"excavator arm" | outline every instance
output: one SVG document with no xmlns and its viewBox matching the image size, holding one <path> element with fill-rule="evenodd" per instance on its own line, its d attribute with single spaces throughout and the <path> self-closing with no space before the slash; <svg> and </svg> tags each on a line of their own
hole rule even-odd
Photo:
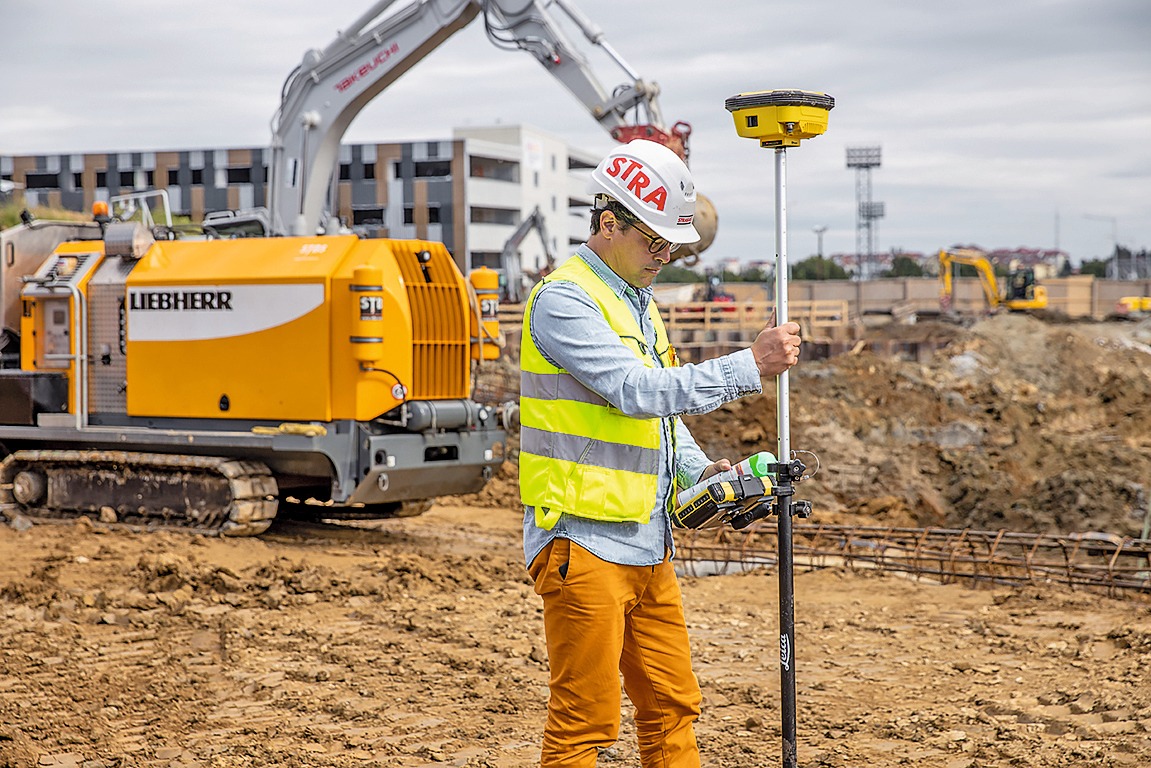
<svg viewBox="0 0 1151 768">
<path fill-rule="evenodd" d="M 545 274 L 555 268 L 556 261 L 546 227 L 546 221 L 538 205 L 519 225 L 505 243 L 501 256 L 501 270 L 506 278 L 505 299 L 509 302 L 515 304 L 521 303 L 525 300 L 529 286 L 524 284 L 524 277 L 518 248 L 533 229 L 537 232 L 542 242 L 546 263 L 543 268 Z"/>
<path fill-rule="evenodd" d="M 683 123 L 665 129 L 658 104 L 659 86 L 643 81 L 603 39 L 603 33 L 568 0 L 408 0 L 388 14 L 397 0 L 379 0 L 325 48 L 310 50 L 285 82 L 280 106 L 272 120 L 272 159 L 268 190 L 272 233 L 311 235 L 320 230 L 334 231 L 337 225 L 324 211 L 334 208 L 327 199 L 338 160 L 339 144 L 350 123 L 369 102 L 442 43 L 482 14 L 487 35 L 498 47 L 528 51 L 577 98 L 600 124 L 621 142 L 641 136 L 666 143 L 686 158 L 690 127 Z M 548 9 L 552 5 L 563 11 L 593 44 L 602 48 L 624 71 L 628 79 L 608 93 Z M 626 116 L 631 112 L 643 113 L 643 121 L 629 121 Z"/>
<path fill-rule="evenodd" d="M 967 265 L 976 269 L 985 298 L 992 310 L 996 309 L 1002 300 L 999 287 L 992 265 L 983 253 L 969 249 L 960 249 L 950 250 L 944 249 L 939 252 L 939 271 L 941 283 L 941 303 L 946 309 L 950 308 L 953 290 L 952 268 L 956 264 Z"/>
</svg>

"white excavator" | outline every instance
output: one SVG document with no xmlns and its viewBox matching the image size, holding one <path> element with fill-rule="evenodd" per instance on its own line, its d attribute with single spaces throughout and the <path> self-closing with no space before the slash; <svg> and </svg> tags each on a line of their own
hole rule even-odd
<svg viewBox="0 0 1151 768">
<path fill-rule="evenodd" d="M 330 202 L 333 174 L 337 166 L 340 142 L 353 119 L 373 99 L 456 32 L 481 16 L 488 38 L 499 48 L 525 50 L 556 78 L 617 141 L 626 142 L 639 137 L 664 143 L 687 160 L 690 125 L 684 121 L 667 126 L 658 104 L 659 85 L 645 80 L 607 43 L 601 30 L 569 0 L 383 0 L 376 2 L 323 49 L 310 49 L 283 85 L 281 105 L 274 116 L 267 221 L 270 235 L 308 235 L 341 231 Z M 600 47 L 622 70 L 627 80 L 608 91 L 594 74 L 587 59 L 565 33 L 551 9 L 561 11 L 593 45 Z M 676 256 L 691 265 L 714 240 L 718 220 L 713 205 L 701 196 L 697 205 L 696 224 L 702 235 L 700 242 L 677 250 Z"/>
</svg>

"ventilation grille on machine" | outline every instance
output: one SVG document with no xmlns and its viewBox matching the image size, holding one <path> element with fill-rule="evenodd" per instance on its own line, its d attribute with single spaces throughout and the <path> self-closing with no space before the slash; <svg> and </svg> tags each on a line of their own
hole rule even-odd
<svg viewBox="0 0 1151 768">
<path fill-rule="evenodd" d="M 465 284 L 449 255 L 443 248 L 416 241 L 392 241 L 391 245 L 404 280 L 412 315 L 413 333 L 413 377 L 409 399 L 454 399 L 469 397 L 470 368 L 469 355 L 470 331 Z M 421 263 L 419 254 L 426 250 L 431 256 L 425 263 Z"/>
</svg>

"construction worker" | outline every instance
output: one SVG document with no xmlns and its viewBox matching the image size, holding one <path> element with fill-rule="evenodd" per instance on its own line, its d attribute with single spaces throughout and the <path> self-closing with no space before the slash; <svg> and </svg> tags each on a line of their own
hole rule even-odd
<svg viewBox="0 0 1151 768">
<path fill-rule="evenodd" d="M 700 765 L 693 724 L 700 712 L 701 692 L 692 668 L 680 590 L 671 561 L 675 549 L 668 509 L 676 491 L 731 467 L 730 460 L 706 458 L 679 416 L 707 412 L 739 397 L 763 391 L 761 379 L 775 376 L 797 363 L 801 342 L 797 323 L 763 329 L 748 349 L 696 364 L 679 366 L 652 296 L 651 285 L 678 245 L 699 240 L 693 221 L 696 197 L 689 169 L 675 153 L 658 143 L 638 139 L 613 150 L 593 171 L 588 188 L 594 199 L 589 240 L 536 287 L 526 303 L 522 337 L 520 485 L 524 506 L 524 551 L 536 592 L 542 596 L 551 690 L 541 756 L 541 766 L 595 766 L 597 754 L 617 740 L 621 713 L 620 677 L 633 706 L 643 768 L 686 768 Z"/>
</svg>

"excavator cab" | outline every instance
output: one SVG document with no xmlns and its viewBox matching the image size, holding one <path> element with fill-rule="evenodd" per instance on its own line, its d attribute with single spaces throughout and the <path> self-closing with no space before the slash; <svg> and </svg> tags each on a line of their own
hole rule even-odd
<svg viewBox="0 0 1151 768">
<path fill-rule="evenodd" d="M 1008 309 L 1012 311 L 1043 309 L 1048 306 L 1048 298 L 1046 288 L 1036 283 L 1034 268 L 1023 268 L 1014 271 L 1009 275 L 1004 302 Z"/>
<path fill-rule="evenodd" d="M 1009 278 L 1007 300 L 1033 300 L 1035 292 L 1035 278 L 1033 269 L 1027 268 L 1013 271 Z"/>
</svg>

